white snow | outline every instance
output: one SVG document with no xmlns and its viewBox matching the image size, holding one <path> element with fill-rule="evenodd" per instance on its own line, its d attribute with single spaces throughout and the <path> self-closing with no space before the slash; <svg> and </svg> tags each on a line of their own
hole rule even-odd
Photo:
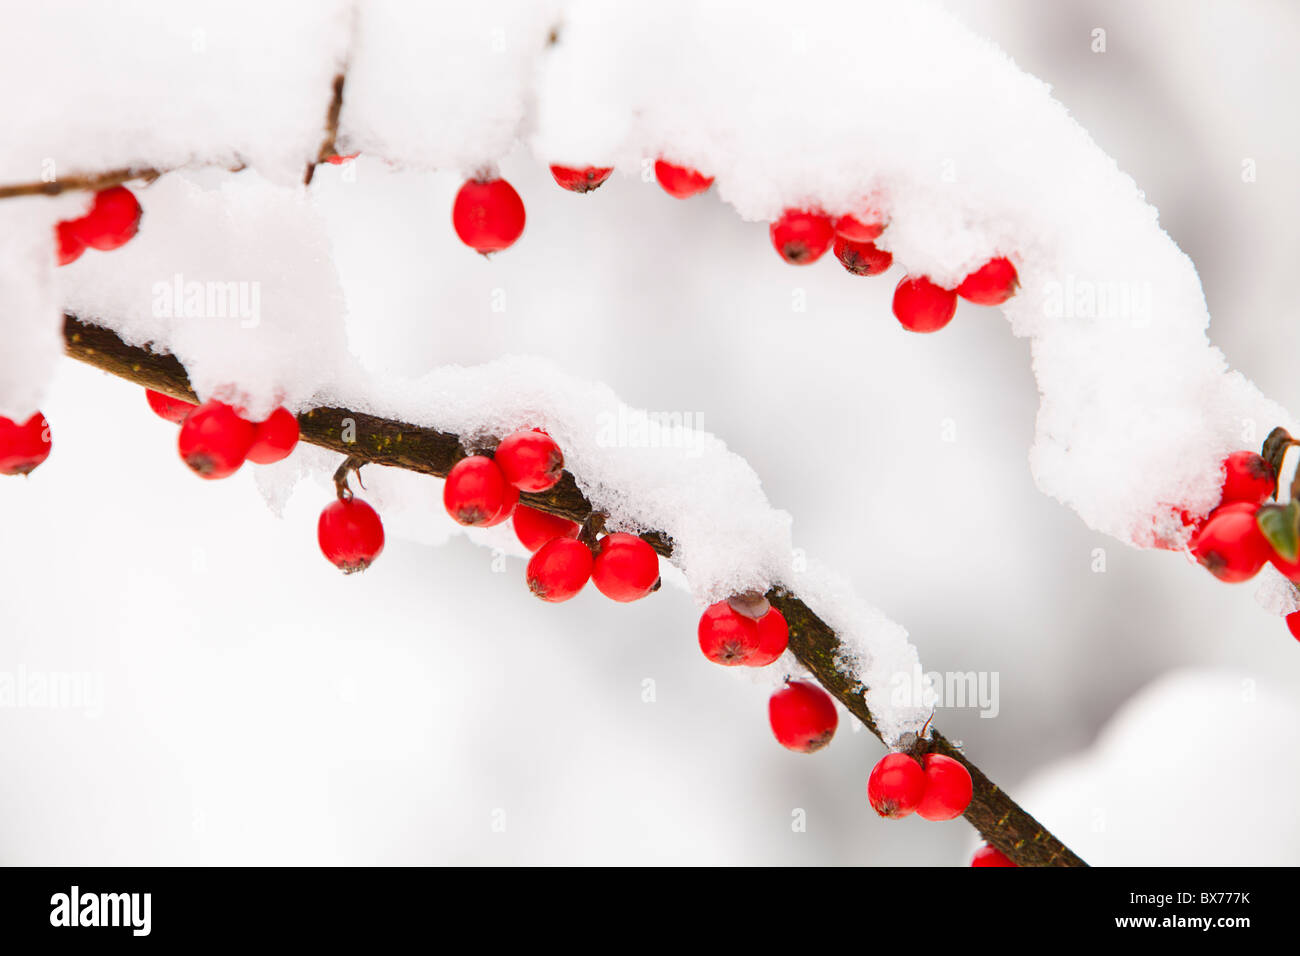
<svg viewBox="0 0 1300 956">
<path fill-rule="evenodd" d="M 39 3 L 6 4 L 4 29 L 0 33 L 0 81 L 7 92 L 0 104 L 0 128 L 5 131 L 5 149 L 0 151 L 0 185 L 129 167 L 173 168 L 188 164 L 249 165 L 282 184 L 298 181 L 318 149 L 331 93 L 331 80 L 341 66 L 351 23 L 350 0 L 190 0 L 182 5 L 166 0 L 129 0 L 102 5 L 67 0 L 43 0 Z"/>
<path fill-rule="evenodd" d="M 91 251 L 56 272 L 66 308 L 115 329 L 129 344 L 156 343 L 181 359 L 200 398 L 215 396 L 245 408 L 254 419 L 264 418 L 279 403 L 295 411 L 306 408 L 322 385 L 337 380 L 349 361 L 343 321 L 344 305 L 320 212 L 300 188 L 273 185 L 251 169 L 234 175 L 219 171 L 196 179 L 186 174 L 171 174 L 136 192 L 144 210 L 139 234 L 111 254 Z"/>
<path fill-rule="evenodd" d="M 350 54 L 338 143 L 339 152 L 381 156 L 401 166 L 429 169 L 457 169 L 467 176 L 491 166 L 511 150 L 520 135 L 533 97 L 532 74 L 560 13 L 558 0 L 477 0 L 473 3 L 412 3 L 401 0 L 376 0 L 359 5 L 356 39 Z"/>
<path fill-rule="evenodd" d="M 53 278 L 55 252 L 49 201 L 42 198 L 24 198 L 0 202 L 0 343 L 0 416 L 23 422 L 36 411 L 62 352 L 61 312 Z"/>
<path fill-rule="evenodd" d="M 1092 865 L 1161 866 L 1293 865 L 1300 854 L 1300 818 L 1290 809 L 1300 778 L 1300 712 L 1290 697 L 1251 676 L 1215 670 L 1187 670 L 1170 673 L 1137 693 L 1111 720 L 1092 747 L 1043 771 L 1017 794 L 1043 824 Z"/>
</svg>

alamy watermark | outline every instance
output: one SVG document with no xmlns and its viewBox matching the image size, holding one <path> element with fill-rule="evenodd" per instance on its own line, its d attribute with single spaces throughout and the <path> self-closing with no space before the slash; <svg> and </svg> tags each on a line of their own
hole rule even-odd
<svg viewBox="0 0 1300 956">
<path fill-rule="evenodd" d="M 596 441 L 601 448 L 678 448 L 686 450 L 691 458 L 702 454 L 705 437 L 703 430 L 703 414 L 699 412 L 655 412 L 629 409 L 621 406 L 617 412 L 599 412 L 596 417 L 597 426 Z"/>
<path fill-rule="evenodd" d="M 995 718 L 1000 711 L 999 692 L 1000 672 L 923 672 L 918 664 L 909 672 L 896 673 L 890 677 L 891 703 L 897 707 L 945 709 L 970 708 L 979 709 L 981 718 Z"/>
<path fill-rule="evenodd" d="M 1082 279 L 1068 274 L 1063 281 L 1053 280 L 1044 283 L 1043 312 L 1050 318 L 1125 319 L 1140 327 L 1151 322 L 1153 309 L 1153 289 L 1151 281 L 1105 280 Z"/>
<path fill-rule="evenodd" d="M 171 279 L 155 282 L 151 288 L 153 317 L 160 318 L 215 319 L 237 318 L 241 328 L 256 328 L 260 323 L 260 281 L 186 281 L 182 273 L 176 273 Z"/>
<path fill-rule="evenodd" d="M 30 709 L 81 710 L 87 718 L 98 719 L 102 713 L 104 695 L 102 675 L 96 673 L 31 670 L 21 665 L 16 671 L 0 671 L 0 709 Z"/>
</svg>

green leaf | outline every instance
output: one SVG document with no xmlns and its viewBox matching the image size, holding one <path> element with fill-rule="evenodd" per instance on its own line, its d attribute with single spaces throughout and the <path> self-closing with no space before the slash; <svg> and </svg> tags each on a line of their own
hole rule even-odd
<svg viewBox="0 0 1300 956">
<path fill-rule="evenodd" d="M 1295 562 L 1300 548 L 1300 504 L 1293 500 L 1285 506 L 1271 505 L 1262 507 L 1257 514 L 1257 525 L 1277 554 L 1288 562 Z"/>
</svg>

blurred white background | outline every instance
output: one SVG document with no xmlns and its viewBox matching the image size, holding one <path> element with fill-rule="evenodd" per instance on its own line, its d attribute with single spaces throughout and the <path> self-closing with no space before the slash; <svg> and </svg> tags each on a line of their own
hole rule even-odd
<svg viewBox="0 0 1300 956">
<path fill-rule="evenodd" d="M 846 721 L 830 749 L 812 758 L 786 752 L 770 738 L 763 690 L 706 662 L 695 646 L 696 607 L 675 588 L 623 607 L 590 590 L 568 605 L 543 606 L 526 591 L 520 560 L 494 572 L 491 553 L 459 537 L 437 548 L 394 539 L 369 573 L 345 579 L 318 554 L 313 524 L 326 492 L 305 486 L 282 521 L 267 510 L 247 470 L 227 482 L 199 482 L 176 458 L 174 428 L 149 413 L 140 389 L 66 361 L 45 405 L 57 447 L 36 475 L 0 485 L 0 671 L 91 673 L 103 699 L 94 709 L 0 708 L 0 862 L 35 864 L 214 863 L 691 863 L 964 864 L 974 837 L 965 823 L 881 822 L 865 804 L 865 778 L 883 748 Z M 963 305 L 949 329 L 928 338 L 902 332 L 888 308 L 896 277 L 849 277 L 832 258 L 800 271 L 778 261 L 762 224 L 742 223 L 712 196 L 677 203 L 652 184 L 620 176 L 587 198 L 566 193 L 522 150 L 502 167 L 528 203 L 528 228 L 518 246 L 486 263 L 457 243 L 448 218 L 458 176 L 398 174 L 363 158 L 351 183 L 331 166 L 317 174 L 350 302 L 353 345 L 375 371 L 412 376 L 440 363 L 477 363 L 506 352 L 543 354 L 650 410 L 693 413 L 754 465 L 774 504 L 794 514 L 796 541 L 909 629 L 928 670 L 999 672 L 1000 714 L 944 709 L 936 723 L 1014 796 L 1033 774 L 1092 742 L 1113 712 L 1149 681 L 1178 667 L 1221 667 L 1286 699 L 1300 687 L 1300 649 L 1280 621 L 1255 607 L 1252 585 L 1223 586 L 1175 554 L 1138 552 L 1095 534 L 1033 487 L 1026 461 L 1038 401 L 1025 342 L 1012 337 L 996 312 Z M 1300 136 L 1292 119 L 1300 11 L 1286 2 L 985 2 L 955 3 L 960 15 L 1042 79 L 1147 192 L 1169 232 L 1198 265 L 1214 320 L 1210 334 L 1237 367 L 1289 408 L 1300 407 L 1292 310 Z M 1194 811 L 1177 820 L 1170 837 L 1201 839 L 1232 823 Z M 1292 757 L 1252 769 L 1265 787 L 1296 778 Z M 1193 756 L 1211 766 L 1225 754 L 1210 739 Z M 1242 160 L 1257 162 L 1257 182 L 1242 182 Z M 1157 778 L 1133 801 L 1158 803 Z M 1106 53 L 1092 52 L 1094 28 L 1106 30 Z M 807 832 L 791 830 L 794 810 L 806 810 Z M 492 311 L 494 290 L 505 290 L 506 311 Z"/>
</svg>

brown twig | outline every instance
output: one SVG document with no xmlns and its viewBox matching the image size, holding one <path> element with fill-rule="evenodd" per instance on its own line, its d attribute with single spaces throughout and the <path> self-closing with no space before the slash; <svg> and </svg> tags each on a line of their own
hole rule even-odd
<svg viewBox="0 0 1300 956">
<path fill-rule="evenodd" d="M 163 171 L 151 168 L 125 168 L 98 173 L 70 176 L 48 182 L 33 182 L 0 186 L 0 200 L 25 196 L 56 196 L 68 191 L 92 190 L 97 191 L 136 180 L 151 182 L 159 177 Z"/>
<path fill-rule="evenodd" d="M 442 477 L 467 453 L 457 435 L 335 407 L 317 407 L 298 416 L 302 440 L 348 455 L 349 462 L 379 464 Z M 945 754 L 961 762 L 971 773 L 975 793 L 965 816 L 984 838 L 1020 866 L 1085 866 L 1083 861 L 1000 789 L 954 745 L 936 731 L 917 748 Z M 126 344 L 113 332 L 69 315 L 65 317 L 65 344 L 68 355 L 137 384 L 192 402 L 197 400 L 183 367 L 173 356 Z M 788 620 L 791 652 L 835 698 L 878 737 L 879 732 L 865 699 L 863 686 L 841 672 L 836 663 L 841 646 L 833 630 L 795 595 L 775 588 L 766 595 Z M 594 510 L 577 486 L 569 472 L 548 492 L 521 495 L 521 501 L 533 508 L 585 523 Z M 667 535 L 653 532 L 642 535 L 661 555 L 670 556 L 674 545 Z"/>
<path fill-rule="evenodd" d="M 345 70 L 335 76 L 332 86 L 332 94 L 327 113 L 325 125 L 325 133 L 314 160 L 308 164 L 304 176 L 304 185 L 311 185 L 316 167 L 336 154 L 336 142 L 343 99 L 345 80 Z"/>
</svg>

